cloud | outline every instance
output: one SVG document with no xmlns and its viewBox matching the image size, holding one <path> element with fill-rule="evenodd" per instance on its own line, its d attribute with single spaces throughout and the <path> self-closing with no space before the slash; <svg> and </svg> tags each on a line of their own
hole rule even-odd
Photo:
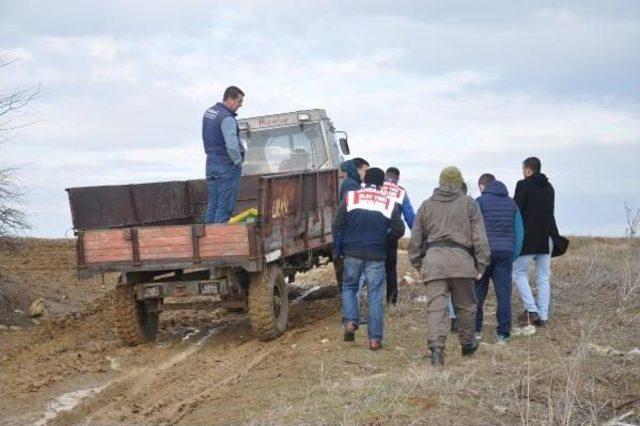
<svg viewBox="0 0 640 426">
<path fill-rule="evenodd" d="M 247 94 L 242 117 L 309 108 L 326 108 L 336 126 L 349 132 L 352 151 L 382 166 L 390 162 L 401 168 L 412 197 L 419 200 L 429 195 L 440 168 L 451 163 L 462 167 L 469 179 L 490 167 L 512 184 L 518 177 L 520 160 L 529 155 L 540 155 L 560 187 L 567 187 L 599 206 L 606 194 L 601 181 L 618 180 L 615 199 L 632 198 L 638 172 L 628 167 L 626 152 L 634 152 L 640 141 L 639 69 L 640 6 L 617 0 L 614 8 L 579 2 L 498 2 L 489 7 L 471 1 L 386 3 L 373 0 L 365 10 L 354 3 L 321 2 L 304 8 L 293 2 L 240 2 L 232 4 L 188 2 L 178 8 L 171 2 L 56 3 L 35 7 L 29 1 L 4 5 L 0 26 L 0 48 L 24 59 L 2 72 L 5 87 L 26 87 L 42 83 L 42 94 L 30 111 L 42 122 L 21 132 L 20 140 L 2 147 L 0 162 L 27 164 L 25 176 L 34 190 L 29 200 L 38 212 L 36 234 L 57 235 L 66 216 L 64 187 L 71 186 L 194 178 L 202 176 L 201 113 L 219 98 L 226 84 L 238 84 Z M 608 230 L 610 219 L 601 211 L 595 219 L 583 219 L 577 229 L 587 229 L 585 223 Z M 560 201 L 560 221 L 572 222 L 570 210 L 577 208 L 578 198 L 572 200 L 566 209 Z M 575 178 L 565 172 L 565 160 L 584 177 L 584 186 L 575 185 Z M 53 205 L 58 219 L 50 221 L 42 219 Z M 587 194 L 584 188 L 593 188 L 600 198 Z M 589 166 L 578 166 L 576 157 Z"/>
</svg>

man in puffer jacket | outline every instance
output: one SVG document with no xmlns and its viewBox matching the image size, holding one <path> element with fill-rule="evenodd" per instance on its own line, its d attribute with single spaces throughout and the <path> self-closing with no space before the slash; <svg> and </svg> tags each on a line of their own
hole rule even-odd
<svg viewBox="0 0 640 426">
<path fill-rule="evenodd" d="M 524 234 L 521 215 L 515 202 L 509 196 L 506 186 L 491 174 L 485 173 L 479 178 L 479 188 L 482 194 L 476 200 L 481 210 L 491 250 L 491 262 L 480 280 L 476 282 L 476 293 L 478 300 L 475 329 L 477 338 L 481 335 L 483 319 L 483 305 L 489 288 L 489 280 L 493 281 L 497 302 L 497 309 L 496 313 L 497 321 L 496 340 L 498 344 L 506 344 L 510 336 L 511 324 L 512 264 L 514 260 L 518 257 L 521 250 Z"/>
</svg>

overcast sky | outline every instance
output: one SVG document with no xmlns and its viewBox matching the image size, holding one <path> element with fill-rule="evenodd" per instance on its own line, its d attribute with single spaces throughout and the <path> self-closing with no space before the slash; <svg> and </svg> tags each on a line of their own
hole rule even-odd
<svg viewBox="0 0 640 426">
<path fill-rule="evenodd" d="M 12 140 L 0 146 L 0 166 L 21 165 L 20 181 L 30 189 L 26 201 L 34 236 L 60 237 L 72 226 L 64 187 L 199 178 L 205 175 L 200 123 L 203 111 L 219 99 L 225 87 L 235 83 L 247 93 L 240 117 L 324 107 L 338 129 L 348 131 L 352 153 L 379 167 L 397 166 L 416 208 L 434 189 L 441 168 L 457 164 L 477 196 L 476 181 L 482 172 L 492 172 L 513 191 L 524 157 L 537 155 L 556 190 L 556 216 L 562 234 L 622 236 L 625 229 L 624 201 L 640 208 L 640 3 L 635 1 L 385 1 L 352 2 L 342 1 L 219 1 L 18 1 L 0 2 L 0 51 L 21 60 L 0 70 L 1 93 L 40 85 L 40 94 L 21 119 L 38 123 L 15 132 Z"/>
</svg>

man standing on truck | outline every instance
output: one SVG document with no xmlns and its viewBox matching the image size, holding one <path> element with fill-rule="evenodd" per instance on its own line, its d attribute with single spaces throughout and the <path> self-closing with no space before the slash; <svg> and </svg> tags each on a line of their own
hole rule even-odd
<svg viewBox="0 0 640 426">
<path fill-rule="evenodd" d="M 380 189 L 384 182 L 384 172 L 378 168 L 367 169 L 364 179 L 365 188 L 348 192 L 337 210 L 333 225 L 334 236 L 339 233 L 343 237 L 344 261 L 343 286 L 342 293 L 343 309 L 344 341 L 353 341 L 360 322 L 360 315 L 357 295 L 359 290 L 361 276 L 364 275 L 368 286 L 368 316 L 367 329 L 369 341 L 369 349 L 374 351 L 382 348 L 383 328 L 383 287 L 385 279 L 385 264 L 388 239 L 399 239 L 404 233 L 405 228 L 395 203 L 383 194 Z M 343 254 L 338 252 L 338 256 Z"/>
<path fill-rule="evenodd" d="M 235 86 L 230 86 L 225 90 L 222 103 L 219 102 L 204 112 L 202 134 L 206 157 L 206 175 L 208 190 L 208 200 L 205 223 L 227 223 L 232 215 L 235 207 L 246 148 L 242 144 L 239 137 L 239 130 L 236 119 L 236 111 L 243 105 L 244 92 Z"/>
<path fill-rule="evenodd" d="M 398 185 L 400 174 L 399 168 L 394 167 L 389 167 L 386 171 L 384 184 L 380 190 L 395 203 L 400 208 L 405 221 L 411 230 L 415 217 L 414 211 L 405 189 Z M 397 268 L 397 263 L 398 241 L 394 240 L 389 242 L 387 249 L 386 270 L 386 303 L 394 308 L 397 302 L 398 291 Z"/>
</svg>

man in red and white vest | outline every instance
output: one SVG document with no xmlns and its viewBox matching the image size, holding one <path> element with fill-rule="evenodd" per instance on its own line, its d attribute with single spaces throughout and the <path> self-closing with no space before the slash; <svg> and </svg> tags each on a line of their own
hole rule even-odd
<svg viewBox="0 0 640 426">
<path fill-rule="evenodd" d="M 390 167 L 386 170 L 385 177 L 385 181 L 380 190 L 393 201 L 401 211 L 405 221 L 411 230 L 415 217 L 414 211 L 406 191 L 404 188 L 398 185 L 400 174 L 399 168 L 394 167 Z M 386 268 L 386 290 L 387 288 L 386 297 L 387 304 L 396 305 L 398 294 L 397 263 L 397 257 L 398 245 L 397 240 L 389 242 L 387 249 Z"/>
<path fill-rule="evenodd" d="M 389 240 L 396 240 L 404 234 L 405 227 L 395 203 L 383 194 L 380 189 L 384 182 L 384 172 L 378 168 L 371 168 L 366 171 L 364 181 L 365 187 L 359 190 L 347 192 L 336 213 L 333 225 L 333 234 L 336 238 L 336 253 L 339 257 L 344 253 L 343 285 L 342 290 L 344 337 L 345 341 L 353 341 L 360 322 L 358 296 L 361 275 L 364 275 L 367 285 L 368 315 L 367 328 L 370 350 L 379 350 L 382 346 L 384 309 L 383 296 L 385 277 L 385 264 Z"/>
</svg>

